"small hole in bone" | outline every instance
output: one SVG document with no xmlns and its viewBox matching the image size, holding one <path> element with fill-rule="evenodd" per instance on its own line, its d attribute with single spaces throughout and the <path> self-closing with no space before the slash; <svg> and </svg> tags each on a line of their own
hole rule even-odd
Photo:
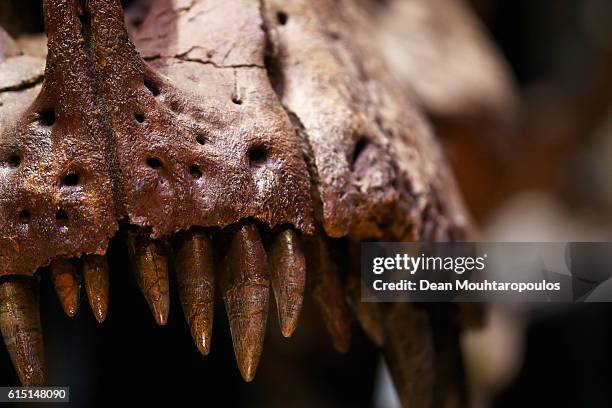
<svg viewBox="0 0 612 408">
<path fill-rule="evenodd" d="M 21 158 L 20 156 L 16 154 L 11 154 L 7 159 L 7 161 L 10 167 L 15 168 L 19 167 L 19 166 L 21 163 Z"/>
<path fill-rule="evenodd" d="M 67 223 L 68 219 L 68 215 L 66 211 L 62 209 L 59 209 L 56 213 L 56 220 L 60 225 L 64 225 Z"/>
<path fill-rule="evenodd" d="M 150 157 L 146 159 L 146 163 L 150 168 L 155 169 L 161 169 L 162 165 L 161 161 L 157 158 L 154 157 Z"/>
<path fill-rule="evenodd" d="M 131 23 L 134 27 L 139 28 L 142 24 L 144 22 L 142 18 L 136 17 L 131 20 Z"/>
<path fill-rule="evenodd" d="M 287 13 L 280 11 L 277 14 L 277 20 L 280 25 L 286 25 L 287 21 L 288 21 L 288 17 Z"/>
<path fill-rule="evenodd" d="M 197 179 L 201 177 L 202 177 L 202 173 L 198 165 L 194 164 L 192 164 L 189 168 L 189 172 L 191 176 Z"/>
<path fill-rule="evenodd" d="M 263 145 L 257 145 L 252 147 L 249 151 L 249 161 L 251 166 L 256 166 L 261 164 L 266 161 L 267 153 L 267 148 Z"/>
<path fill-rule="evenodd" d="M 180 101 L 173 99 L 174 100 L 170 100 L 169 104 L 170 108 L 173 112 L 179 112 L 183 109 L 182 108 Z"/>
<path fill-rule="evenodd" d="M 40 123 L 41 123 L 46 126 L 51 126 L 55 123 L 56 119 L 55 113 L 54 109 L 50 108 L 46 109 L 39 113 L 39 117 Z"/>
<path fill-rule="evenodd" d="M 205 137 L 202 135 L 197 135 L 196 138 L 196 142 L 201 145 L 204 145 L 206 141 Z"/>
<path fill-rule="evenodd" d="M 157 96 L 160 94 L 160 90 L 158 86 L 149 78 L 144 77 L 144 84 L 146 88 L 150 91 L 153 96 Z"/>
<path fill-rule="evenodd" d="M 237 95 L 232 95 L 232 101 L 234 104 L 241 105 L 242 103 L 242 99 Z"/>
<path fill-rule="evenodd" d="M 19 216 L 19 222 L 23 224 L 27 224 L 30 222 L 31 216 L 30 212 L 27 210 L 21 210 L 19 213 L 18 218 Z"/>
<path fill-rule="evenodd" d="M 145 118 L 143 114 L 137 113 L 134 116 L 137 122 L 142 123 L 145 121 Z"/>
<path fill-rule="evenodd" d="M 71 172 L 65 176 L 62 182 L 63 186 L 74 186 L 78 185 L 79 181 L 79 176 L 77 173 Z"/>
<path fill-rule="evenodd" d="M 370 143 L 368 139 L 365 137 L 361 137 L 355 146 L 351 161 L 351 169 L 353 170 L 355 169 L 355 165 L 358 160 L 360 156 Z"/>
</svg>

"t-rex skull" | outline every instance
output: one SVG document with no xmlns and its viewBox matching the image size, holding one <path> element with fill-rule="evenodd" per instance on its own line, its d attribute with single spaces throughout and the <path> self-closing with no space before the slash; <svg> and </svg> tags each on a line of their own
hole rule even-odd
<svg viewBox="0 0 612 408">
<path fill-rule="evenodd" d="M 271 285 L 276 299 L 282 333 L 288 338 L 296 327 L 305 290 L 311 292 L 337 349 L 347 351 L 350 341 L 350 311 L 345 297 L 348 290 L 358 320 L 375 342 L 388 344 L 391 355 L 403 354 L 404 335 L 414 326 L 423 359 L 431 357 L 428 313 L 408 305 L 394 306 L 388 318 L 383 318 L 376 304 L 360 304 L 354 269 L 343 275 L 331 252 L 354 258 L 360 241 L 462 240 L 473 236 L 470 221 L 444 159 L 425 120 L 385 66 L 371 32 L 374 27 L 363 2 L 320 0 L 153 0 L 139 25 L 126 27 L 120 0 L 44 0 L 44 15 L 48 41 L 48 54 L 43 76 L 41 60 L 21 54 L 7 34 L 0 36 L 0 278 L 0 326 L 22 383 L 32 385 L 44 382 L 42 347 L 36 301 L 27 279 L 47 264 L 64 309 L 70 316 L 77 312 L 81 275 L 96 318 L 105 319 L 108 297 L 106 253 L 109 240 L 116 235 L 126 239 L 139 285 L 159 325 L 168 318 L 169 253 L 174 251 L 178 293 L 197 346 L 205 355 L 209 352 L 215 279 L 220 281 L 239 367 L 246 381 L 253 378 L 262 349 Z M 389 329 L 398 318 L 406 321 L 406 330 L 391 333 Z M 425 375 L 422 388 L 407 387 L 406 395 L 433 387 Z"/>
</svg>

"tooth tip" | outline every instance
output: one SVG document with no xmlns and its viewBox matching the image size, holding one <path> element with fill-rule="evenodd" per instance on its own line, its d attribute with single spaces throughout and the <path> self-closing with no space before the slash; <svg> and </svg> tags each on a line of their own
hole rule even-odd
<svg viewBox="0 0 612 408">
<path fill-rule="evenodd" d="M 252 381 L 255 375 L 259 362 L 263 344 L 258 342 L 254 343 L 250 343 L 246 338 L 242 337 L 235 348 L 236 361 L 241 374 L 246 383 Z"/>
<path fill-rule="evenodd" d="M 334 337 L 332 342 L 333 342 L 334 349 L 340 353 L 345 354 L 350 350 L 351 341 L 350 337 L 350 333 L 349 335 L 341 336 L 339 335 Z"/>
<path fill-rule="evenodd" d="M 249 360 L 251 361 L 245 362 L 239 366 L 240 371 L 243 378 L 245 382 L 251 382 L 254 378 L 256 373 L 257 365 L 258 361 Z"/>
<path fill-rule="evenodd" d="M 263 327 L 252 327 L 237 336 L 232 336 L 235 345 L 234 349 L 238 366 L 242 376 L 246 382 L 252 381 L 255 375 L 259 362 L 263 347 L 263 338 L 265 331 L 265 326 Z M 259 335 L 253 336 L 252 334 L 256 333 Z M 246 333 L 251 333 L 251 335 L 246 335 Z"/>
<path fill-rule="evenodd" d="M 150 308 L 155 320 L 158 325 L 162 326 L 166 325 L 168 319 L 169 311 L 169 296 L 166 294 L 160 297 L 159 299 L 150 301 Z"/>
<path fill-rule="evenodd" d="M 75 317 L 78 311 L 78 307 L 76 303 L 77 302 L 72 302 L 64 304 L 64 308 L 63 308 L 66 314 L 71 318 Z"/>
<path fill-rule="evenodd" d="M 94 317 L 98 323 L 103 323 L 106 317 L 108 308 L 108 288 L 109 284 L 108 277 L 108 264 L 105 256 L 89 255 L 84 257 L 83 270 L 83 275 L 85 286 L 85 291 L 89 302 L 90 308 Z"/>
<path fill-rule="evenodd" d="M 157 324 L 161 326 L 162 326 L 166 325 L 168 317 L 167 315 L 167 311 L 159 310 L 154 312 L 154 316 Z"/>
<path fill-rule="evenodd" d="M 208 344 L 199 344 L 198 347 L 199 352 L 204 356 L 208 356 L 210 352 L 210 345 Z"/>
<path fill-rule="evenodd" d="M 107 312 L 106 310 L 100 307 L 101 308 L 96 308 L 94 311 L 94 315 L 98 323 L 103 323 L 105 320 Z"/>
<path fill-rule="evenodd" d="M 201 315 L 197 315 L 194 319 L 188 319 L 188 322 L 193 340 L 201 354 L 205 356 L 209 354 L 211 345 L 212 327 L 212 321 L 207 317 Z"/>
<path fill-rule="evenodd" d="M 245 382 L 250 382 L 254 379 L 255 375 L 254 371 L 253 373 L 242 373 L 242 376 Z"/>
<path fill-rule="evenodd" d="M 281 331 L 282 335 L 286 338 L 290 338 L 293 334 L 295 330 L 297 327 L 297 323 L 298 319 L 297 316 L 293 316 L 287 317 L 281 317 Z"/>
<path fill-rule="evenodd" d="M 195 334 L 194 337 L 196 340 L 196 344 L 199 351 L 202 355 L 207 356 L 210 352 L 210 340 L 209 342 L 210 335 L 205 333 L 200 333 L 202 334 Z"/>
<path fill-rule="evenodd" d="M 368 331 L 368 333 L 367 333 L 372 341 L 376 346 L 381 347 L 384 345 L 384 335 L 381 327 L 379 326 L 378 326 Z"/>
<path fill-rule="evenodd" d="M 372 333 L 371 338 L 373 342 L 376 346 L 381 347 L 384 345 L 384 342 L 382 333 L 378 334 L 377 332 L 377 334 L 373 334 Z"/>
<path fill-rule="evenodd" d="M 344 354 L 348 353 L 350 349 L 350 343 L 338 343 L 338 342 L 334 344 L 334 347 L 337 352 Z"/>
<path fill-rule="evenodd" d="M 287 299 L 283 302 L 277 300 L 278 318 L 283 336 L 287 338 L 292 336 L 298 325 L 302 304 L 301 299 Z"/>
</svg>

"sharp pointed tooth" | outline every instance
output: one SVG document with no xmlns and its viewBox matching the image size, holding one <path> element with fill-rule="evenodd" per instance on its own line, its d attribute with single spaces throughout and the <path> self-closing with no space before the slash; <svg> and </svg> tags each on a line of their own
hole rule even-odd
<svg viewBox="0 0 612 408">
<path fill-rule="evenodd" d="M 318 235 L 309 240 L 307 250 L 307 271 L 312 277 L 312 282 L 310 289 L 313 299 L 319 310 L 336 350 L 343 353 L 347 352 L 350 347 L 351 329 L 351 321 L 346 299 L 346 295 L 340 279 L 338 266 L 332 260 L 325 241 Z"/>
<path fill-rule="evenodd" d="M 349 269 L 347 279 L 347 292 L 355 315 L 358 321 L 360 326 L 373 343 L 378 346 L 382 346 L 384 340 L 382 324 L 382 317 L 380 311 L 379 303 L 361 301 L 361 243 L 354 241 L 350 241 L 348 247 L 348 258 Z"/>
<path fill-rule="evenodd" d="M 245 381 L 251 381 L 254 377 L 263 346 L 268 309 L 269 295 L 269 281 L 267 267 L 267 257 L 257 227 L 251 223 L 241 227 L 232 238 L 228 254 L 224 263 L 224 269 L 221 279 L 221 285 L 223 292 L 223 297 L 230 325 L 234 349 L 239 369 Z"/>
<path fill-rule="evenodd" d="M 84 283 L 90 306 L 97 321 L 101 323 L 105 320 L 108 308 L 109 288 L 108 265 L 106 256 L 92 255 L 83 256 L 83 271 Z"/>
<path fill-rule="evenodd" d="M 62 259 L 57 259 L 50 264 L 50 274 L 58 297 L 66 314 L 70 317 L 74 317 L 77 312 L 80 299 L 80 279 L 77 268 L 70 260 Z"/>
<path fill-rule="evenodd" d="M 305 260 L 302 248 L 301 240 L 297 233 L 290 229 L 286 229 L 276 236 L 270 252 L 270 269 L 272 286 L 277 304 L 278 316 L 282 334 L 286 337 L 290 337 L 296 328 L 302 306 L 304 293 L 305 281 Z"/>
<path fill-rule="evenodd" d="M 347 289 L 355 315 L 362 329 L 371 340 L 375 344 L 379 347 L 383 345 L 383 339 L 382 318 L 378 303 L 361 301 L 360 282 L 359 277 L 352 275 L 347 278 Z"/>
<path fill-rule="evenodd" d="M 4 341 L 20 380 L 23 386 L 43 386 L 45 381 L 44 354 L 43 341 L 40 320 L 38 298 L 29 282 L 20 281 L 0 283 L 0 328 Z"/>
<path fill-rule="evenodd" d="M 207 355 L 210 350 L 213 317 L 214 295 L 214 271 L 213 244 L 209 234 L 201 231 L 190 231 L 186 234 L 176 255 L 176 271 L 179 296 L 186 319 L 197 347 L 202 354 Z"/>
<path fill-rule="evenodd" d="M 435 358 L 430 319 L 427 313 L 408 303 L 393 303 L 385 306 L 383 316 L 384 320 L 385 356 L 395 387 L 404 406 L 427 407 L 432 406 L 434 389 L 434 382 Z"/>
<path fill-rule="evenodd" d="M 129 231 L 128 236 L 128 246 L 137 283 L 147 302 L 158 325 L 165 325 L 168 319 L 169 307 L 168 257 L 168 249 L 166 245 L 163 241 L 151 239 L 147 234 Z"/>
<path fill-rule="evenodd" d="M 454 311 L 447 308 L 437 309 L 431 314 L 435 349 L 435 385 L 433 406 L 438 407 L 468 407 L 468 403 L 466 383 L 465 379 L 466 377 L 461 350 L 459 328 L 452 320 Z"/>
</svg>

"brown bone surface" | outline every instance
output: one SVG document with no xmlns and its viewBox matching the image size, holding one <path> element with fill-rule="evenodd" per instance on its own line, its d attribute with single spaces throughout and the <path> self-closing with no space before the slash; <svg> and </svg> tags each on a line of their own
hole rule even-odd
<svg viewBox="0 0 612 408">
<path fill-rule="evenodd" d="M 274 72 L 272 78 L 282 103 L 292 114 L 299 130 L 304 136 L 315 180 L 316 194 L 321 200 L 321 217 L 326 234 L 333 237 L 348 235 L 357 240 L 371 238 L 393 240 L 425 239 L 423 231 L 427 223 L 433 223 L 441 235 L 448 235 L 454 229 L 464 228 L 467 222 L 453 182 L 448 174 L 440 152 L 436 147 L 429 129 L 413 106 L 407 101 L 386 69 L 368 33 L 373 27 L 367 12 L 350 1 L 335 2 L 327 0 L 285 2 L 272 0 L 265 2 L 265 13 L 270 40 Z M 282 15 L 290 17 L 283 23 Z"/>
<path fill-rule="evenodd" d="M 349 37 L 349 27 L 369 24 L 364 10 L 342 2 L 334 9 L 326 2 L 206 2 L 156 1 L 134 38 L 151 66 L 143 61 L 128 37 L 119 1 L 97 0 L 87 1 L 85 10 L 78 0 L 46 0 L 45 15 L 49 51 L 41 93 L 12 126 L 4 127 L 0 144 L 1 171 L 0 202 L 1 213 L 0 274 L 30 274 L 53 259 L 91 253 L 102 254 L 122 217 L 141 227 L 150 227 L 154 238 L 194 226 L 225 226 L 252 216 L 271 226 L 287 223 L 308 234 L 314 229 L 311 209 L 314 205 L 327 235 L 337 237 L 349 234 L 355 238 L 422 239 L 428 226 L 443 237 L 464 227 L 467 221 L 445 165 L 426 125 L 397 89 L 378 59 L 364 57 L 371 54 L 365 29 Z M 227 14 L 234 17 L 235 27 L 219 23 Z M 283 25 L 276 17 L 279 12 L 291 16 Z M 270 54 L 265 67 L 266 46 Z"/>
<path fill-rule="evenodd" d="M 41 93 L 15 125 L 5 131 L 0 142 L 3 175 L 0 186 L 2 219 L 1 274 L 30 274 L 57 256 L 71 257 L 86 253 L 104 253 L 109 238 L 116 232 L 118 219 L 128 217 L 132 224 L 151 228 L 153 238 L 193 226 L 224 226 L 248 217 L 257 218 L 271 226 L 287 223 L 306 233 L 312 231 L 312 224 L 308 174 L 291 124 L 270 86 L 263 68 L 264 32 L 255 24 L 249 53 L 240 50 L 248 67 L 238 73 L 229 68 L 228 75 L 217 75 L 200 67 L 182 66 L 184 76 L 177 79 L 181 87 L 146 65 L 128 38 L 119 1 L 88 0 L 86 11 L 77 0 L 59 1 L 47 0 L 45 4 L 45 20 L 49 38 L 49 54 Z M 249 9 L 234 3 L 237 12 L 248 14 Z M 235 89 L 242 93 L 236 101 Z M 235 80 L 250 86 L 236 85 Z"/>
</svg>

